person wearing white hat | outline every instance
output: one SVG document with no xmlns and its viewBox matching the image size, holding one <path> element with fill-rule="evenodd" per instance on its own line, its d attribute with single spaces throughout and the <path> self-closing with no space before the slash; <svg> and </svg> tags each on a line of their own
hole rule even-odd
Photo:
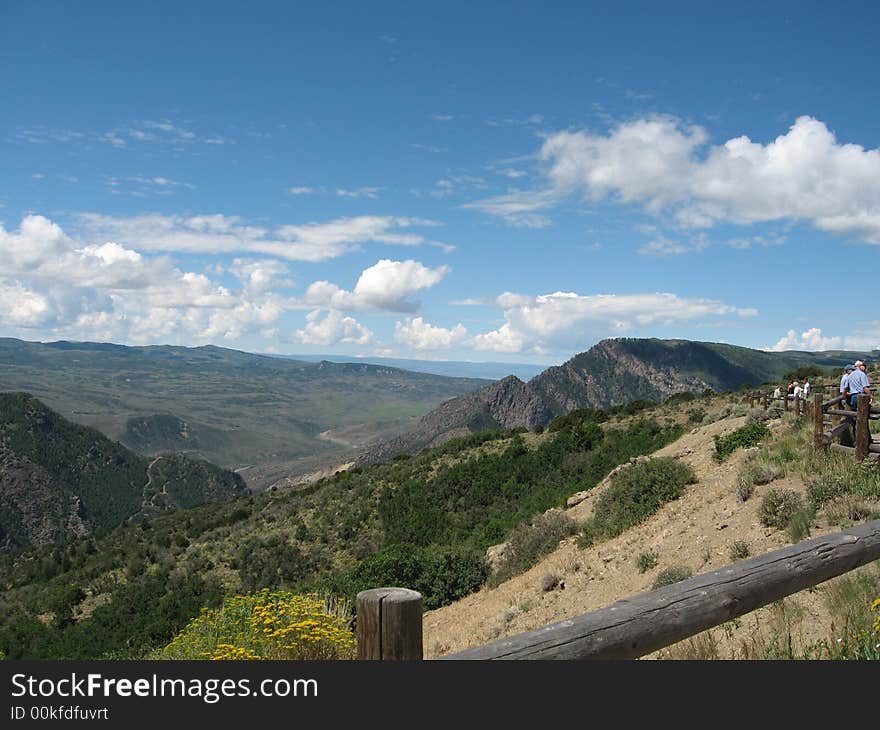
<svg viewBox="0 0 880 730">
<path fill-rule="evenodd" d="M 863 361 L 857 360 L 854 364 L 854 369 L 846 379 L 847 398 L 852 408 L 857 410 L 858 397 L 864 394 L 869 396 L 869 403 L 872 401 L 872 395 L 871 384 L 866 372 L 866 366 Z"/>
</svg>

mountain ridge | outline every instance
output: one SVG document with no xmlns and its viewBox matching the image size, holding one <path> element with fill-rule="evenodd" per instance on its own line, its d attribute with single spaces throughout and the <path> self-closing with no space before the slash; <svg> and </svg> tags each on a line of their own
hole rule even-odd
<svg viewBox="0 0 880 730">
<path fill-rule="evenodd" d="M 777 380 L 787 373 L 805 365 L 842 366 L 856 358 L 877 359 L 880 351 L 770 352 L 726 344 L 675 339 L 642 338 L 609 338 L 574 356 L 561 365 L 551 366 L 525 383 L 511 376 L 474 392 L 448 401 L 424 416 L 407 432 L 391 440 L 372 443 L 355 461 L 355 466 L 364 466 L 386 460 L 402 453 L 411 453 L 484 428 L 525 428 L 530 430 L 547 425 L 553 417 L 581 408 L 607 408 L 638 400 L 660 401 L 679 392 L 699 393 L 707 389 L 720 392 Z"/>
<path fill-rule="evenodd" d="M 364 363 L 397 368 L 414 372 L 421 372 L 450 377 L 465 377 L 495 380 L 502 379 L 508 375 L 515 375 L 522 380 L 527 381 L 544 370 L 549 366 L 530 363 L 516 363 L 489 361 L 485 362 L 441 360 L 437 361 L 400 358 L 361 356 L 316 355 L 296 354 L 294 355 L 270 355 L 284 359 L 292 359 L 308 362 L 318 362 L 323 360 L 338 363 Z"/>
</svg>

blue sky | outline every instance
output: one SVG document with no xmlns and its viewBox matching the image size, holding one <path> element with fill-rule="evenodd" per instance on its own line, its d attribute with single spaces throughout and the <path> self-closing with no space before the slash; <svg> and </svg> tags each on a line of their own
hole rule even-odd
<svg viewBox="0 0 880 730">
<path fill-rule="evenodd" d="M 615 3 L 296 3 L 2 3 L 0 7 L 0 293 L 0 335 L 35 340 L 73 339 L 145 344 L 215 344 L 258 352 L 356 354 L 457 360 L 559 363 L 608 336 L 677 337 L 772 349 L 880 348 L 880 317 L 870 295 L 880 253 L 880 89 L 876 45 L 880 11 L 868 3 Z M 821 286 L 824 279 L 844 286 L 852 297 Z"/>
</svg>

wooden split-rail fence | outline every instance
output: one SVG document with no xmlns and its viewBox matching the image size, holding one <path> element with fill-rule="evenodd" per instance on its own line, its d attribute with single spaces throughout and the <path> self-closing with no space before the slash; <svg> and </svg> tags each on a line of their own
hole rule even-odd
<svg viewBox="0 0 880 730">
<path fill-rule="evenodd" d="M 812 414 L 814 442 L 814 449 L 819 450 L 828 448 L 854 455 L 857 461 L 862 461 L 870 456 L 876 460 L 880 455 L 880 443 L 873 442 L 870 430 L 870 420 L 880 420 L 880 407 L 870 405 L 870 396 L 860 395 L 857 399 L 857 407 L 855 411 L 846 409 L 843 396 L 839 395 L 823 402 L 820 395 L 816 393 L 812 407 Z"/>
<path fill-rule="evenodd" d="M 558 659 L 636 659 L 880 558 L 880 519 L 836 533 L 808 540 L 663 587 L 618 601 L 610 606 L 533 630 L 445 656 L 441 660 Z M 422 596 L 407 588 L 389 587 L 366 590 L 357 595 L 357 634 L 359 660 L 422 660 L 423 656 Z M 821 392 L 814 392 L 811 399 L 783 394 L 783 411 L 793 410 L 796 419 L 809 414 L 813 424 L 815 450 L 830 448 L 853 455 L 859 460 L 880 455 L 880 444 L 871 441 L 868 421 L 880 419 L 880 407 L 870 405 L 868 396 L 859 397 L 857 410 L 847 410 L 839 394 L 823 402 Z M 774 400 L 771 393 L 751 393 L 751 406 L 768 408 Z M 833 384 L 816 389 L 837 388 Z"/>
<path fill-rule="evenodd" d="M 839 532 L 805 541 L 619 601 L 601 609 L 439 658 L 443 660 L 546 660 L 635 659 L 682 640 L 792 594 L 811 587 L 880 558 L 880 519 Z M 423 660 L 422 596 L 416 591 L 392 587 L 362 591 L 357 598 L 357 634 L 359 660 Z"/>
<path fill-rule="evenodd" d="M 880 420 L 880 406 L 872 406 L 867 395 L 858 396 L 858 410 L 850 410 L 835 383 L 817 387 L 817 392 L 806 398 L 796 395 L 783 394 L 780 398 L 774 399 L 771 393 L 753 392 L 748 397 L 752 407 L 762 407 L 766 410 L 777 401 L 782 401 L 783 412 L 793 412 L 795 418 L 799 419 L 803 416 L 810 416 L 813 425 L 814 445 L 815 450 L 830 449 L 853 455 L 859 462 L 869 457 L 880 461 L 880 443 L 876 442 L 870 431 L 870 420 Z M 827 389 L 837 394 L 823 402 L 821 391 Z"/>
</svg>

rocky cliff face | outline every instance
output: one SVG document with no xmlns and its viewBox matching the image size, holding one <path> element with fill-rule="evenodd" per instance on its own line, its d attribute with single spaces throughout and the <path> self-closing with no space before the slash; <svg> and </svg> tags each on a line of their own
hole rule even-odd
<svg viewBox="0 0 880 730">
<path fill-rule="evenodd" d="M 530 428 L 549 422 L 553 414 L 544 399 L 515 376 L 509 376 L 499 381 L 472 393 L 447 401 L 420 419 L 412 429 L 398 438 L 371 446 L 354 462 L 357 467 L 385 461 L 400 453 L 414 453 L 424 448 L 437 446 L 451 439 L 482 430 L 523 426 Z"/>
<path fill-rule="evenodd" d="M 532 429 L 539 425 L 545 425 L 553 417 L 553 412 L 546 400 L 531 387 L 514 376 L 509 376 L 484 390 L 486 406 L 493 420 L 506 429 L 522 426 Z"/>
<path fill-rule="evenodd" d="M 553 404 L 554 413 L 565 413 L 581 407 L 605 408 L 639 399 L 661 401 L 672 394 L 685 391 L 699 392 L 707 388 L 719 389 L 731 387 L 728 379 L 713 378 L 711 382 L 693 370 L 694 364 L 706 359 L 722 359 L 707 350 L 698 353 L 703 357 L 695 357 L 694 347 L 682 348 L 678 343 L 668 342 L 658 346 L 658 341 L 647 341 L 617 339 L 602 341 L 588 351 L 576 356 L 561 366 L 550 368 L 530 381 L 529 386 Z M 737 387 L 753 375 L 745 372 L 733 380 Z M 708 373 L 720 370 L 720 362 L 705 368 Z"/>
<path fill-rule="evenodd" d="M 15 547 L 23 544 L 44 545 L 72 537 L 82 537 L 89 534 L 94 527 L 89 520 L 80 499 L 74 494 L 58 500 L 53 489 L 53 479 L 46 469 L 25 459 L 19 459 L 9 455 L 0 445 L 0 492 L 4 503 L 0 511 L 0 549 Z"/>
</svg>

